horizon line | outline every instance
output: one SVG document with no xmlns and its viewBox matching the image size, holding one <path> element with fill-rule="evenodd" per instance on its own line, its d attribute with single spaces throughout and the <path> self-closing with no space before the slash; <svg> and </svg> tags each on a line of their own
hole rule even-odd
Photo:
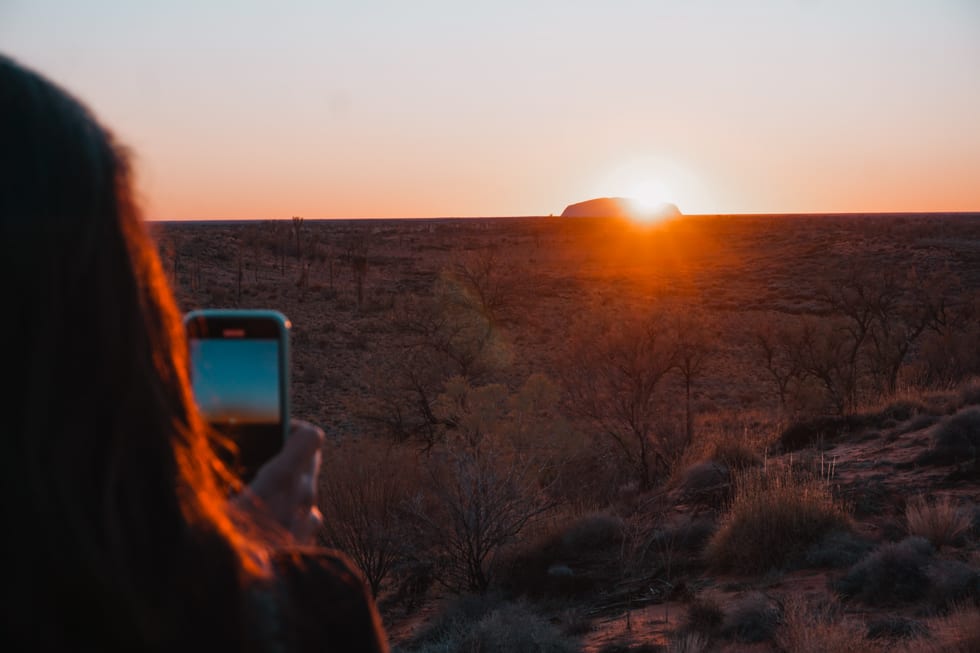
<svg viewBox="0 0 980 653">
<path fill-rule="evenodd" d="M 381 221 L 404 220 L 460 220 L 501 219 L 537 219 L 562 218 L 561 214 L 529 214 L 525 215 L 490 215 L 400 216 L 341 216 L 323 217 L 301 216 L 257 218 L 239 218 L 233 217 L 211 218 L 146 218 L 146 222 L 185 223 L 216 222 L 232 223 L 245 222 L 289 221 L 296 217 L 313 221 Z M 681 213 L 681 217 L 689 218 L 702 217 L 812 217 L 816 216 L 839 217 L 910 216 L 980 216 L 980 209 L 974 210 L 942 211 L 847 211 L 741 212 L 699 213 Z M 566 218 L 573 219 L 614 217 L 616 216 L 584 216 Z"/>
</svg>

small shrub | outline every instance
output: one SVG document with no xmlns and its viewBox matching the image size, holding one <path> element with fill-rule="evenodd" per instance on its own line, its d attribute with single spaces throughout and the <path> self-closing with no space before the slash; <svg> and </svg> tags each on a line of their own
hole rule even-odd
<svg viewBox="0 0 980 653">
<path fill-rule="evenodd" d="M 898 435 L 919 431 L 934 425 L 940 420 L 940 417 L 932 414 L 920 414 L 905 422 L 898 431 Z"/>
<path fill-rule="evenodd" d="M 625 526 L 620 518 L 602 513 L 594 513 L 579 518 L 571 523 L 557 524 L 555 528 L 509 554 L 500 564 L 496 572 L 496 583 L 510 593 L 530 597 L 560 596 L 565 597 L 588 594 L 615 575 L 611 570 L 618 565 Z"/>
<path fill-rule="evenodd" d="M 560 543 L 563 557 L 578 558 L 589 555 L 598 549 L 606 549 L 610 547 L 618 547 L 622 541 L 624 533 L 624 523 L 621 518 L 603 513 L 596 513 L 582 518 L 572 524 L 561 537 Z"/>
<path fill-rule="evenodd" d="M 834 531 L 826 535 L 810 547 L 804 555 L 804 564 L 811 568 L 842 568 L 849 567 L 857 562 L 873 549 L 872 543 L 848 531 Z"/>
<path fill-rule="evenodd" d="M 684 499 L 695 504 L 710 506 L 722 505 L 730 499 L 731 481 L 731 470 L 727 465 L 713 460 L 707 460 L 690 466 L 683 474 L 680 487 Z"/>
<path fill-rule="evenodd" d="M 655 531 L 648 541 L 647 550 L 663 551 L 672 548 L 685 556 L 698 556 L 717 529 L 717 524 L 713 519 L 706 517 L 701 517 L 684 514 L 671 521 L 662 528 Z"/>
<path fill-rule="evenodd" d="M 686 619 L 681 631 L 714 637 L 719 634 L 725 617 L 724 612 L 717 600 L 711 597 L 702 596 L 696 598 L 689 604 Z"/>
<path fill-rule="evenodd" d="M 872 640 L 889 639 L 911 639 L 928 635 L 929 629 L 922 622 L 897 615 L 887 615 L 869 621 L 867 625 L 867 638 Z"/>
<path fill-rule="evenodd" d="M 937 560 L 926 570 L 931 585 L 930 592 L 931 603 L 941 609 L 970 600 L 980 603 L 980 572 L 961 562 L 953 560 Z"/>
<path fill-rule="evenodd" d="M 504 605 L 492 611 L 477 622 L 469 626 L 467 630 L 450 650 L 463 652 L 476 651 L 483 653 L 573 653 L 579 650 L 576 640 L 565 635 L 545 618 L 537 614 L 526 604 L 516 603 Z"/>
<path fill-rule="evenodd" d="M 855 482 L 842 485 L 838 489 L 839 495 L 851 509 L 852 515 L 858 518 L 863 518 L 871 516 L 879 516 L 892 508 L 895 498 L 893 490 L 883 482 L 884 475 L 876 475 L 874 476 L 864 476 Z"/>
<path fill-rule="evenodd" d="M 913 418 L 920 414 L 929 412 L 929 408 L 918 402 L 903 400 L 899 400 L 878 411 L 838 416 L 820 416 L 792 424 L 780 435 L 779 442 L 782 451 L 789 452 L 811 447 L 821 443 L 829 443 L 864 429 L 886 429 Z"/>
<path fill-rule="evenodd" d="M 980 650 L 980 609 L 975 608 L 962 608 L 952 613 L 944 620 L 948 627 L 948 639 L 945 651 L 949 653 L 975 653 Z"/>
<path fill-rule="evenodd" d="M 980 379 L 973 379 L 961 388 L 959 394 L 959 402 L 961 406 L 974 405 L 980 405 Z"/>
<path fill-rule="evenodd" d="M 942 448 L 962 449 L 964 453 L 975 453 L 980 441 L 980 408 L 975 407 L 963 410 L 945 420 L 935 432 L 935 447 Z"/>
<path fill-rule="evenodd" d="M 775 635 L 775 631 L 781 619 L 781 614 L 777 605 L 770 599 L 762 593 L 756 592 L 747 595 L 739 599 L 725 618 L 720 631 L 722 637 L 748 643 L 755 643 L 771 641 Z"/>
<path fill-rule="evenodd" d="M 717 568 L 746 573 L 763 572 L 773 567 L 781 567 L 804 552 L 827 533 L 850 529 L 850 521 L 839 502 L 833 497 L 826 483 L 804 473 L 783 468 L 766 470 L 747 470 L 736 475 L 736 486 L 734 499 L 718 530 L 707 545 L 705 553 L 709 563 Z"/>
<path fill-rule="evenodd" d="M 962 606 L 936 621 L 928 639 L 924 638 L 913 642 L 903 650 L 908 653 L 977 653 L 980 649 L 980 610 L 975 606 Z"/>
<path fill-rule="evenodd" d="M 966 508 L 958 505 L 949 495 L 945 495 L 931 502 L 921 496 L 915 497 L 907 503 L 905 514 L 908 533 L 928 539 L 934 546 L 939 547 L 950 544 L 954 545 L 960 543 L 972 528 L 973 516 Z"/>
<path fill-rule="evenodd" d="M 506 603 L 497 595 L 470 596 L 462 597 L 451 603 L 423 631 L 403 648 L 419 653 L 443 653 L 477 651 L 488 653 L 571 653 L 579 649 L 574 638 L 567 636 L 524 602 Z"/>
<path fill-rule="evenodd" d="M 972 461 L 976 462 L 980 454 L 980 408 L 967 408 L 947 418 L 936 426 L 933 435 L 933 446 L 916 459 L 917 463 L 923 465 L 949 465 Z"/>
<path fill-rule="evenodd" d="M 886 543 L 857 563 L 844 576 L 833 583 L 834 589 L 847 598 L 853 598 L 870 605 L 887 605 L 897 602 L 915 601 L 924 597 L 930 586 L 930 580 L 926 572 L 934 551 L 932 545 L 923 537 L 911 536 L 897 543 Z"/>
<path fill-rule="evenodd" d="M 598 653 L 664 653 L 666 649 L 661 645 L 649 643 L 642 643 L 636 644 L 626 641 L 614 641 L 604 645 L 603 647 L 599 649 Z"/>
<path fill-rule="evenodd" d="M 671 638 L 667 649 L 668 653 L 706 653 L 711 650 L 711 639 L 699 633 L 692 632 L 679 635 Z"/>
<path fill-rule="evenodd" d="M 750 444 L 739 438 L 716 438 L 712 445 L 710 458 L 720 463 L 735 471 L 741 471 L 748 468 L 760 466 L 763 461 L 757 452 Z"/>
<path fill-rule="evenodd" d="M 904 399 L 900 399 L 890 404 L 877 413 L 872 413 L 865 416 L 865 419 L 870 423 L 875 423 L 880 426 L 885 426 L 885 422 L 903 422 L 925 413 L 929 413 L 929 408 L 921 403 Z"/>
<path fill-rule="evenodd" d="M 570 608 L 563 611 L 560 616 L 560 622 L 562 630 L 565 634 L 575 637 L 585 635 L 594 631 L 595 627 L 592 620 L 589 616 L 587 610 L 580 608 Z"/>
<path fill-rule="evenodd" d="M 775 633 L 775 641 L 781 650 L 793 653 L 862 653 L 888 650 L 882 643 L 867 640 L 863 628 L 855 622 L 842 620 L 837 612 L 828 607 L 814 607 L 799 599 L 793 599 L 788 601 L 783 612 L 782 620 Z"/>
<path fill-rule="evenodd" d="M 440 612 L 422 628 L 416 636 L 407 645 L 408 650 L 437 650 L 428 647 L 439 642 L 443 642 L 453 638 L 459 630 L 468 627 L 505 603 L 501 595 L 492 593 L 463 595 L 446 604 Z"/>
<path fill-rule="evenodd" d="M 831 442 L 864 426 L 864 422 L 859 416 L 853 415 L 846 416 L 822 416 L 808 419 L 792 424 L 780 434 L 778 442 L 781 452 L 792 452 L 811 447 L 821 442 Z"/>
</svg>

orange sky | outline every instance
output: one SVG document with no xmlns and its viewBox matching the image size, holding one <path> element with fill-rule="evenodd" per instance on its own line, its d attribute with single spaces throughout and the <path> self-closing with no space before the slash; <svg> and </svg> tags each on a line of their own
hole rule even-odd
<svg viewBox="0 0 980 653">
<path fill-rule="evenodd" d="M 50 76 L 78 95 L 134 150 L 143 204 L 151 219 L 548 215 L 589 197 L 655 192 L 689 213 L 892 211 L 980 211 L 980 4 L 972 0 L 904 0 L 588 1 L 406 2 L 189 2 L 6 0 L 0 3 L 0 50 Z"/>
</svg>

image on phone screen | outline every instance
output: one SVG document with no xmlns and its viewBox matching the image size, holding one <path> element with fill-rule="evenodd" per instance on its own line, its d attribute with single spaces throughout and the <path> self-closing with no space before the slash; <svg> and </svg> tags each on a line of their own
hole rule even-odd
<svg viewBox="0 0 980 653">
<path fill-rule="evenodd" d="M 195 338 L 190 341 L 191 370 L 195 401 L 207 420 L 216 425 L 238 426 L 280 423 L 279 341 L 275 339 L 243 339 Z"/>
</svg>

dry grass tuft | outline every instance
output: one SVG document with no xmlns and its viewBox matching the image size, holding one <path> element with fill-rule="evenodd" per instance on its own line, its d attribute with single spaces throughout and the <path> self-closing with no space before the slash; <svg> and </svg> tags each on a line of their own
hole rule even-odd
<svg viewBox="0 0 980 653">
<path fill-rule="evenodd" d="M 689 632 L 671 639 L 667 649 L 668 653 L 705 653 L 711 649 L 711 639 L 701 633 Z"/>
<path fill-rule="evenodd" d="M 960 388 L 958 397 L 960 406 L 975 405 L 980 405 L 980 378 L 973 378 L 963 384 Z"/>
<path fill-rule="evenodd" d="M 710 595 L 702 595 L 694 599 L 689 605 L 682 632 L 687 633 L 700 634 L 710 638 L 718 635 L 725 619 L 725 613 L 718 599 Z"/>
<path fill-rule="evenodd" d="M 945 618 L 945 623 L 949 626 L 947 650 L 956 653 L 963 653 L 980 651 L 980 608 L 972 607 L 955 611 Z"/>
<path fill-rule="evenodd" d="M 763 469 L 749 469 L 735 474 L 735 491 L 733 501 L 718 530 L 708 544 L 705 552 L 709 564 L 720 569 L 728 569 L 743 573 L 756 573 L 783 567 L 794 558 L 804 555 L 808 548 L 830 532 L 851 530 L 850 520 L 842 504 L 833 497 L 825 480 L 791 468 L 769 466 Z"/>
<path fill-rule="evenodd" d="M 794 597 L 784 605 L 783 618 L 776 632 L 775 640 L 781 650 L 797 653 L 869 653 L 891 650 L 885 643 L 867 639 L 864 628 L 858 622 L 843 620 L 828 607 L 818 607 L 810 605 L 798 597 Z"/>
<path fill-rule="evenodd" d="M 974 606 L 966 606 L 956 610 L 934 622 L 932 629 L 935 635 L 908 642 L 904 647 L 897 649 L 901 653 L 975 653 L 980 650 L 980 607 Z"/>
<path fill-rule="evenodd" d="M 923 496 L 914 497 L 907 503 L 905 513 L 908 534 L 927 538 L 935 547 L 959 544 L 972 527 L 972 514 L 947 494 L 933 501 L 929 501 Z"/>
</svg>

